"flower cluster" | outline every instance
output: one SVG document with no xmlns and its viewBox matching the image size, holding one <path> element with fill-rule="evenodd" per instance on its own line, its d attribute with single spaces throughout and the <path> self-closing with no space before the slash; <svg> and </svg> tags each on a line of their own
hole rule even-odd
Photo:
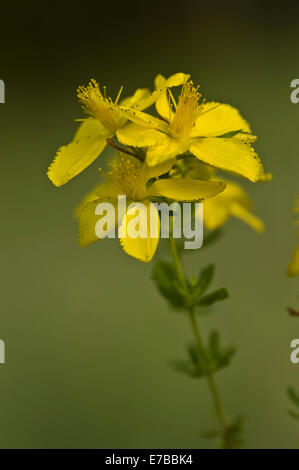
<svg viewBox="0 0 299 470">
<path fill-rule="evenodd" d="M 116 207 L 119 194 L 126 195 L 128 204 L 140 201 L 148 207 L 156 199 L 180 201 L 204 201 L 204 224 L 209 229 L 215 229 L 224 224 L 231 215 L 244 221 L 259 232 L 264 230 L 263 222 L 251 213 L 251 200 L 238 184 L 215 175 L 217 169 L 229 172 L 255 182 L 266 179 L 262 163 L 252 146 L 256 139 L 246 121 L 233 106 L 214 102 L 206 102 L 187 74 L 177 73 L 168 78 L 158 75 L 155 79 L 155 88 L 152 92 L 147 89 L 137 89 L 133 96 L 121 99 L 122 87 L 114 101 L 108 97 L 106 87 L 101 88 L 95 80 L 91 80 L 87 87 L 79 86 L 78 97 L 88 118 L 83 119 L 71 143 L 60 148 L 48 171 L 48 176 L 55 186 L 61 186 L 83 171 L 110 145 L 119 151 L 110 163 L 110 168 L 107 172 L 101 171 L 106 180 L 85 197 L 77 211 L 79 223 L 79 242 L 82 247 L 96 240 L 95 225 L 98 219 L 95 209 L 100 202 L 109 201 Z M 152 259 L 157 248 L 158 238 L 131 238 L 127 235 L 119 239 L 125 252 L 146 263 Z M 115 225 L 119 227 L 123 224 L 116 212 Z M 149 211 L 143 215 L 149 218 Z"/>
</svg>

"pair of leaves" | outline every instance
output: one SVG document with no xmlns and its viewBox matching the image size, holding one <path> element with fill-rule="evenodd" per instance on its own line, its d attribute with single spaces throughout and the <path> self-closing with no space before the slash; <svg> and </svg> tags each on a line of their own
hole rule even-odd
<svg viewBox="0 0 299 470">
<path fill-rule="evenodd" d="M 188 309 L 195 306 L 205 307 L 213 305 L 216 302 L 226 299 L 229 295 L 227 290 L 223 288 L 214 291 L 206 295 L 204 295 L 210 286 L 214 277 L 215 267 L 212 263 L 202 270 L 201 271 L 198 279 L 192 277 L 187 283 L 187 288 L 182 287 L 177 276 L 176 270 L 172 262 L 162 261 L 157 261 L 154 266 L 152 277 L 159 291 L 173 307 L 177 308 Z"/>
<path fill-rule="evenodd" d="M 167 299 L 174 308 L 179 308 L 184 306 L 184 297 L 181 291 L 175 268 L 171 262 L 163 261 L 159 261 L 155 263 L 152 275 L 152 278 L 161 294 Z"/>
<path fill-rule="evenodd" d="M 215 303 L 215 302 L 224 300 L 229 297 L 228 291 L 224 288 L 221 288 L 204 297 L 199 299 L 197 305 L 202 306 L 209 306 Z"/>
<path fill-rule="evenodd" d="M 215 264 L 211 264 L 201 270 L 198 281 L 198 286 L 200 290 L 201 295 L 206 292 L 212 282 L 213 279 L 215 274 Z"/>
<path fill-rule="evenodd" d="M 298 410 L 298 411 L 288 410 L 289 415 L 293 418 L 297 420 L 299 420 L 299 395 L 297 393 L 292 387 L 289 387 L 287 391 L 288 396 L 291 402 L 295 405 Z"/>
<path fill-rule="evenodd" d="M 209 338 L 209 349 L 215 362 L 216 366 L 216 371 L 226 367 L 230 364 L 231 360 L 234 355 L 236 351 L 236 347 L 226 347 L 225 349 L 221 349 L 220 344 L 220 339 L 218 331 L 212 331 Z"/>
<path fill-rule="evenodd" d="M 191 344 L 188 348 L 189 360 L 179 360 L 174 362 L 173 365 L 177 371 L 194 378 L 200 378 L 214 373 L 226 367 L 230 364 L 232 358 L 236 351 L 236 347 L 221 348 L 219 334 L 216 330 L 211 332 L 208 345 L 203 352 L 195 346 Z"/>
<path fill-rule="evenodd" d="M 225 288 L 221 288 L 205 296 L 202 296 L 210 286 L 214 277 L 215 271 L 215 265 L 211 264 L 201 270 L 197 285 L 199 290 L 199 297 L 196 305 L 203 306 L 209 306 L 213 304 L 218 301 L 224 300 L 229 296 L 228 292 Z"/>
</svg>

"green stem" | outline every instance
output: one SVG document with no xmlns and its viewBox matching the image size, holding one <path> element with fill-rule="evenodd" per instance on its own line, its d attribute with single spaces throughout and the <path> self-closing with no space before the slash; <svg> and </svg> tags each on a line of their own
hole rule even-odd
<svg viewBox="0 0 299 470">
<path fill-rule="evenodd" d="M 207 379 L 214 403 L 216 415 L 218 418 L 222 428 L 223 432 L 227 431 L 228 425 L 221 399 L 220 394 L 215 381 L 213 374 L 209 373 L 206 377 Z M 206 355 L 206 351 L 201 337 L 194 310 L 192 307 L 189 311 L 189 316 L 191 323 L 193 331 L 197 344 L 198 349 L 202 352 L 202 354 Z"/>
<path fill-rule="evenodd" d="M 179 280 L 183 288 L 187 288 L 187 283 L 183 269 L 181 263 L 177 250 L 175 239 L 173 237 L 171 233 L 169 239 L 170 249 L 175 267 L 178 277 Z"/>
<path fill-rule="evenodd" d="M 210 372 L 206 377 L 213 400 L 214 404 L 215 412 L 221 427 L 221 433 L 223 441 L 223 444 L 225 444 L 225 440 L 229 426 L 222 403 L 220 394 L 216 383 L 213 374 Z M 188 289 L 188 284 L 183 269 L 174 238 L 170 235 L 169 241 L 170 249 L 177 275 L 183 289 Z M 189 317 L 196 342 L 199 352 L 206 356 L 207 356 L 207 352 L 201 337 L 200 331 L 197 323 L 194 308 L 190 307 L 188 311 Z"/>
</svg>

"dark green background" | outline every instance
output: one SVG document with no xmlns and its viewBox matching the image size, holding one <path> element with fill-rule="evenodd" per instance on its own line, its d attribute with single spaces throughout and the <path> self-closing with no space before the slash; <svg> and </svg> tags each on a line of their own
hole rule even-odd
<svg viewBox="0 0 299 470">
<path fill-rule="evenodd" d="M 169 360 L 182 357 L 191 333 L 187 319 L 170 311 L 150 281 L 151 267 L 124 255 L 117 241 L 110 240 L 99 242 L 83 250 L 76 243 L 76 223 L 72 217 L 73 209 L 81 198 L 98 180 L 99 159 L 82 175 L 58 190 L 45 178 L 46 170 L 58 147 L 70 140 L 75 128 L 74 119 L 82 116 L 75 94 L 76 87 L 93 77 L 109 87 L 113 96 L 121 84 L 129 94 L 137 87 L 150 86 L 156 73 L 170 74 L 179 71 L 191 73 L 207 98 L 232 103 L 247 117 L 259 139 L 256 146 L 267 170 L 275 173 L 273 182 L 261 185 L 244 183 L 255 202 L 257 212 L 267 223 L 267 232 L 261 237 L 239 222 L 233 220 L 226 226 L 224 238 L 215 245 L 188 257 L 189 270 L 195 273 L 207 262 L 217 263 L 215 286 L 228 288 L 232 297 L 201 320 L 204 332 L 219 328 L 224 341 L 238 345 L 238 353 L 231 366 L 216 377 L 231 417 L 246 415 L 245 447 L 299 447 L 299 425 L 287 415 L 286 387 L 291 384 L 299 388 L 299 366 L 290 364 L 290 341 L 299 336 L 299 320 L 287 316 L 286 305 L 298 305 L 299 279 L 286 279 L 285 269 L 295 245 L 292 226 L 292 202 L 298 191 L 299 105 L 290 104 L 290 80 L 298 77 L 299 38 L 297 12 L 291 3 L 283 2 L 283 9 L 256 1 L 215 2 L 209 7 L 206 2 L 176 2 L 146 2 L 98 3 L 68 2 L 1 6 L 0 76 L 6 83 L 6 104 L 0 105 L 1 199 L 1 295 L 0 336 L 6 343 L 7 363 L 0 366 L 0 447 L 132 447 L 208 447 L 214 444 L 201 438 L 201 432 L 216 426 L 206 384 L 177 375 L 169 366 Z"/>
</svg>

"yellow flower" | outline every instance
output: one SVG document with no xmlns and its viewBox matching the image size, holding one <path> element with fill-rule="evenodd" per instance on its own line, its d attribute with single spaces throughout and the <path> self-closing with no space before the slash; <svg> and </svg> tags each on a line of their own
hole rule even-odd
<svg viewBox="0 0 299 470">
<path fill-rule="evenodd" d="M 298 275 L 299 275 L 299 244 L 298 244 L 294 252 L 293 256 L 287 269 L 287 275 L 292 277 Z M 299 199 L 295 201 L 294 211 L 299 214 Z M 299 219 L 298 218 L 295 222 L 295 226 L 299 224 Z"/>
<path fill-rule="evenodd" d="M 237 183 L 226 180 L 226 189 L 220 194 L 210 200 L 204 201 L 203 212 L 203 222 L 206 227 L 211 230 L 217 229 L 226 223 L 230 216 L 233 216 L 245 222 L 257 232 L 262 233 L 265 229 L 263 221 L 251 212 L 252 206 L 252 202 L 244 190 Z"/>
<path fill-rule="evenodd" d="M 107 175 L 108 183 L 101 184 L 90 193 L 81 204 L 77 212 L 79 220 L 79 244 L 84 247 L 98 239 L 95 229 L 99 217 L 96 213 L 96 207 L 102 202 L 109 202 L 114 206 L 116 218 L 113 222 L 115 228 L 119 227 L 119 231 L 126 234 L 120 236 L 120 243 L 126 253 L 144 262 L 149 262 L 154 256 L 159 240 L 159 218 L 157 208 L 150 203 L 153 198 L 162 197 L 177 201 L 197 201 L 214 196 L 225 189 L 225 184 L 220 181 L 208 181 L 196 179 L 158 178 L 168 172 L 173 164 L 170 160 L 154 167 L 150 167 L 136 158 L 126 154 L 120 154 L 119 158 L 111 164 L 111 168 Z M 141 201 L 146 209 L 140 216 L 145 220 L 147 228 L 146 236 L 133 238 L 128 235 L 126 228 L 133 216 L 132 212 L 128 212 L 125 217 L 118 213 L 118 195 L 125 195 L 127 204 L 132 205 Z M 152 224 L 156 224 L 157 237 L 150 236 L 150 228 Z"/>
<path fill-rule="evenodd" d="M 154 118 L 146 113 L 122 107 L 121 113 L 133 122 L 117 130 L 117 136 L 120 142 L 127 145 L 139 147 L 147 147 L 147 162 L 150 167 L 189 151 L 201 161 L 215 167 L 241 175 L 254 182 L 260 180 L 263 174 L 263 165 L 251 145 L 257 138 L 251 134 L 250 127 L 235 108 L 229 105 L 212 102 L 199 102 L 201 96 L 191 81 L 187 81 L 183 84 L 181 93 L 177 105 L 170 90 L 164 90 L 156 100 L 156 108 L 162 119 Z M 156 79 L 156 85 L 160 86 L 166 80 L 159 75 Z"/>
<path fill-rule="evenodd" d="M 134 112 L 134 109 L 143 110 L 155 103 L 155 102 L 164 91 L 168 87 L 178 86 L 188 79 L 189 75 L 178 73 L 168 78 L 162 86 L 151 93 L 146 89 L 137 89 L 133 96 L 124 99 L 118 104 L 122 90 L 121 88 L 114 102 L 109 98 L 107 98 L 106 87 L 101 90 L 98 84 L 95 80 L 91 80 L 87 87 L 82 86 L 78 88 L 78 99 L 82 103 L 83 109 L 90 117 L 84 120 L 77 131 L 71 143 L 60 148 L 48 170 L 48 176 L 55 186 L 61 186 L 80 173 L 94 161 L 103 151 L 107 144 L 107 139 L 113 138 L 117 130 L 123 127 L 126 123 L 127 119 L 123 112 L 120 112 L 120 107 L 124 107 Z"/>
<path fill-rule="evenodd" d="M 264 222 L 251 212 L 252 207 L 252 203 L 249 197 L 239 184 L 227 180 L 223 180 L 226 184 L 225 190 L 214 197 L 204 201 L 203 212 L 203 224 L 210 230 L 214 230 L 219 228 L 226 223 L 231 215 L 242 220 L 250 226 L 257 232 L 262 233 L 265 229 Z M 197 178 L 210 180 L 212 177 L 214 181 L 220 180 L 214 176 L 216 170 L 212 167 L 199 161 L 193 157 L 187 157 L 177 161 L 175 165 L 170 172 L 170 176 L 182 178 Z M 272 174 L 266 174 L 265 182 L 271 180 Z"/>
</svg>

